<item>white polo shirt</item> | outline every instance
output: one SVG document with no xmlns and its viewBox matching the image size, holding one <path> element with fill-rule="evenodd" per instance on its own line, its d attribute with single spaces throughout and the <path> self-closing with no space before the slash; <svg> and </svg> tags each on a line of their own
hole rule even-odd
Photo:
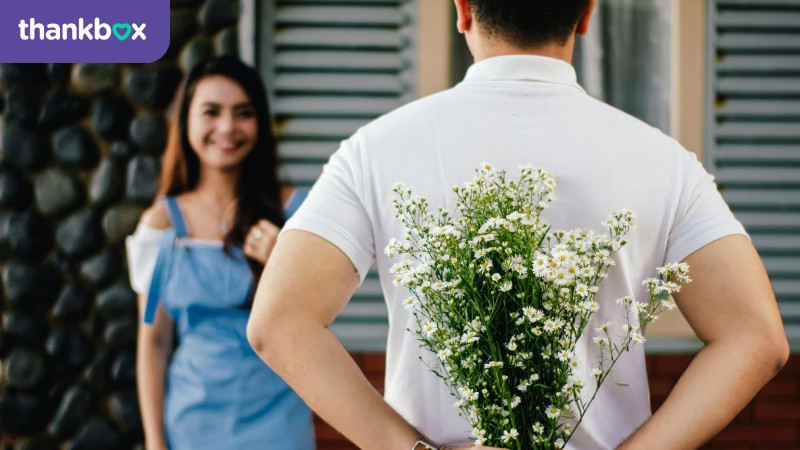
<svg viewBox="0 0 800 450">
<path fill-rule="evenodd" d="M 400 304 L 409 294 L 406 288 L 392 285 L 389 269 L 398 259 L 389 259 L 382 251 L 392 237 L 402 238 L 402 225 L 394 216 L 392 185 L 399 180 L 410 185 L 416 193 L 427 197 L 433 209 L 442 206 L 454 208 L 453 186 L 469 180 L 482 160 L 515 174 L 519 164 L 533 164 L 549 171 L 557 178 L 556 199 L 543 217 L 556 229 L 588 228 L 603 233 L 601 223 L 614 209 L 631 208 L 638 216 L 638 227 L 628 235 L 629 243 L 614 258 L 617 264 L 601 284 L 598 298 L 601 308 L 587 328 L 593 330 L 605 321 L 620 322 L 622 312 L 613 300 L 626 295 L 647 299 L 641 280 L 655 275 L 655 266 L 681 260 L 704 245 L 727 235 L 745 233 L 719 194 L 712 178 L 691 153 L 655 128 L 588 96 L 577 83 L 575 72 L 567 62 L 544 57 L 516 55 L 491 58 L 472 65 L 463 82 L 450 90 L 418 100 L 383 116 L 358 130 L 331 158 L 304 204 L 284 227 L 316 233 L 341 249 L 350 259 L 363 279 L 373 261 L 377 262 L 390 322 L 386 360 L 385 399 L 406 419 L 436 443 L 468 441 L 471 428 L 452 405 L 455 400 L 444 385 L 417 359 L 436 360 L 421 350 L 414 335 L 406 330 L 416 328 L 413 317 Z M 643 345 L 622 356 L 567 448 L 586 450 L 614 448 L 650 416 L 650 408 Z M 590 331 L 577 347 L 585 371 L 597 365 L 598 354 Z"/>
</svg>

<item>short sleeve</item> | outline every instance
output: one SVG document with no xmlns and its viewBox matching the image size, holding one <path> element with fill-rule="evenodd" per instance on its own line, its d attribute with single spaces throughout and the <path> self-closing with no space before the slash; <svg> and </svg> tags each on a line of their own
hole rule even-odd
<svg viewBox="0 0 800 450">
<path fill-rule="evenodd" d="M 146 295 L 149 290 L 159 251 L 161 241 L 165 231 L 143 225 L 139 225 L 133 235 L 127 237 L 126 242 L 126 247 L 129 270 L 130 283 L 135 292 Z"/>
<path fill-rule="evenodd" d="M 679 262 L 697 250 L 710 243 L 725 236 L 737 234 L 747 235 L 745 229 L 735 217 L 721 195 L 712 175 L 707 172 L 697 159 L 695 154 L 680 148 L 682 162 L 681 166 L 682 180 L 676 213 L 669 235 L 665 262 Z"/>
<path fill-rule="evenodd" d="M 359 144 L 359 133 L 344 141 L 325 166 L 321 175 L 296 213 L 290 218 L 282 229 L 282 233 L 291 230 L 303 230 L 322 237 L 340 249 L 350 260 L 363 281 L 374 258 L 374 240 L 371 221 L 366 207 L 363 150 Z"/>
</svg>

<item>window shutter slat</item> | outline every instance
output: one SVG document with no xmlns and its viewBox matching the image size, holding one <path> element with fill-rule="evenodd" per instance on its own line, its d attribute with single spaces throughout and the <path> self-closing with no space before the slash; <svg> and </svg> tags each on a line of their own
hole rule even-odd
<svg viewBox="0 0 800 450">
<path fill-rule="evenodd" d="M 319 25 L 329 27 L 333 26 L 350 27 L 364 26 L 369 27 L 386 26 L 390 27 L 402 25 L 406 19 L 403 13 L 390 5 L 383 8 L 336 5 L 338 6 L 288 6 L 279 10 L 277 16 L 278 23 L 282 25 Z"/>
<path fill-rule="evenodd" d="M 717 67 L 718 73 L 722 75 L 739 73 L 746 74 L 754 73 L 771 75 L 784 73 L 788 75 L 794 74 L 796 75 L 800 74 L 800 55 L 763 55 L 745 54 L 743 55 L 731 55 L 720 61 Z"/>
<path fill-rule="evenodd" d="M 800 0 L 711 0 L 709 4 L 709 36 L 707 56 L 707 130 L 705 151 L 707 168 L 715 175 L 720 190 L 736 216 L 742 222 L 763 259 L 783 316 L 787 333 L 794 349 L 800 348 Z"/>
<path fill-rule="evenodd" d="M 322 172 L 323 166 L 342 140 L 373 119 L 405 103 L 414 98 L 414 0 L 266 0 L 262 18 L 263 41 L 266 46 L 262 52 L 262 70 L 268 83 L 275 122 L 282 177 L 294 185 L 311 186 Z M 377 274 L 373 268 L 331 328 L 350 351 L 384 351 L 388 327 L 386 307 Z M 385 243 L 375 243 L 381 250 Z"/>
</svg>

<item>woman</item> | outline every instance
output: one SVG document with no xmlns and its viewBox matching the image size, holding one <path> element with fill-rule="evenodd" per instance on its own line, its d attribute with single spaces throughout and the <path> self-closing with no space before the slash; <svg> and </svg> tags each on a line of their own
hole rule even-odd
<svg viewBox="0 0 800 450">
<path fill-rule="evenodd" d="M 310 410 L 289 387 L 262 362 L 248 344 L 245 331 L 255 282 L 270 254 L 285 217 L 293 213 L 304 194 L 278 185 L 277 160 L 265 91 L 258 74 L 233 57 L 221 57 L 194 67 L 183 86 L 163 164 L 159 200 L 144 213 L 136 231 L 127 242 L 132 285 L 140 295 L 140 308 L 146 324 L 139 327 L 137 355 L 138 388 L 147 449 L 310 449 L 315 446 Z"/>
</svg>

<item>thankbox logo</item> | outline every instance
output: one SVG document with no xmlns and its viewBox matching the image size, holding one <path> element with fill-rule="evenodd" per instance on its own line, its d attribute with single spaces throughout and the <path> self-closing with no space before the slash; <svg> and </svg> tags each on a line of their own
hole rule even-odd
<svg viewBox="0 0 800 450">
<path fill-rule="evenodd" d="M 87 0 L 0 0 L 3 4 L 0 20 L 0 63 L 148 63 L 157 60 L 168 50 L 170 33 L 170 0 L 139 0 L 131 1 Z"/>
<path fill-rule="evenodd" d="M 108 40 L 112 35 L 120 41 L 125 41 L 133 33 L 131 40 L 146 40 L 147 38 L 144 32 L 147 23 L 115 23 L 111 25 L 100 21 L 96 16 L 93 22 L 84 23 L 84 19 L 79 17 L 78 22 L 58 24 L 50 23 L 46 24 L 38 22 L 32 17 L 27 22 L 23 19 L 18 23 L 20 40 L 46 40 L 50 41 L 67 40 Z"/>
</svg>

